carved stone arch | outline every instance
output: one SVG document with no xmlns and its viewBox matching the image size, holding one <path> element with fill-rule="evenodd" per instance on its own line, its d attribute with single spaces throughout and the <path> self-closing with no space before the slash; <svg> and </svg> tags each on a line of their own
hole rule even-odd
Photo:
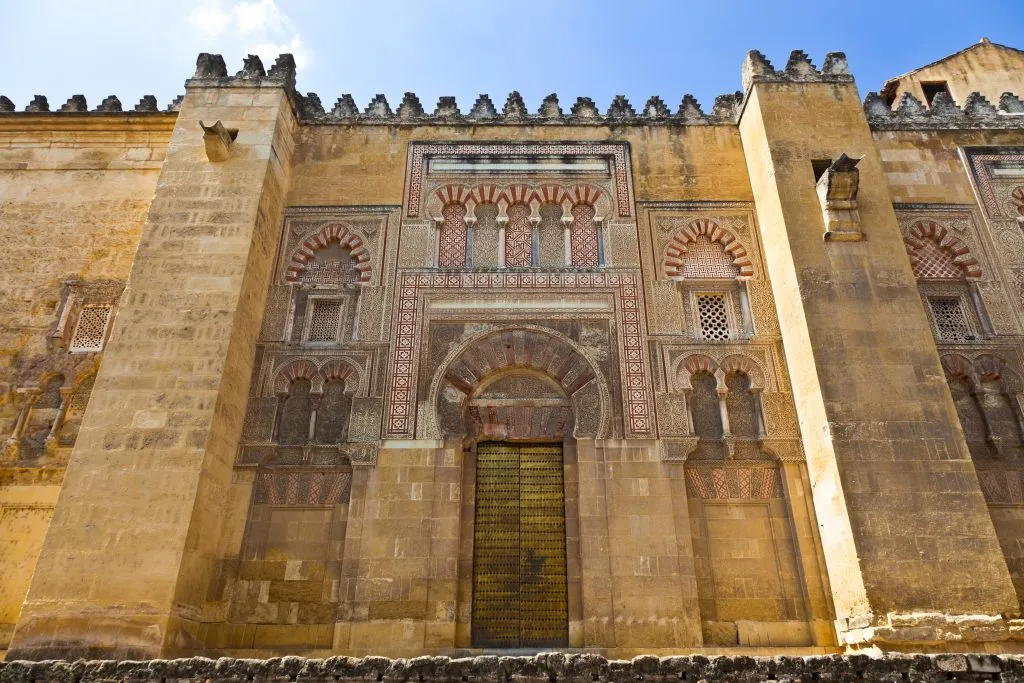
<svg viewBox="0 0 1024 683">
<path fill-rule="evenodd" d="M 606 220 L 613 216 L 613 208 L 608 194 L 601 189 L 589 184 L 578 184 L 565 190 L 565 199 L 571 207 L 580 204 L 586 204 L 592 206 L 595 211 L 595 220 Z"/>
<path fill-rule="evenodd" d="M 481 184 L 471 190 L 470 198 L 475 206 L 486 204 L 496 204 L 502 212 L 508 204 L 508 200 L 505 191 L 500 187 L 494 184 Z"/>
<path fill-rule="evenodd" d="M 931 220 L 919 220 L 911 226 L 904 238 L 904 244 L 916 277 L 920 279 L 977 279 L 981 277 L 982 271 L 980 264 L 970 251 L 969 246 L 942 226 Z"/>
<path fill-rule="evenodd" d="M 595 362 L 568 337 L 550 329 L 531 325 L 519 325 L 483 332 L 467 340 L 451 351 L 438 367 L 431 382 L 428 399 L 436 421 L 438 437 L 464 436 L 468 430 L 469 402 L 498 381 L 515 374 L 545 376 L 556 385 L 570 403 L 575 437 L 604 438 L 610 434 L 610 410 L 611 394 L 606 380 Z"/>
<path fill-rule="evenodd" d="M 673 363 L 672 370 L 673 375 L 676 379 L 679 388 L 686 390 L 693 389 L 690 380 L 692 376 L 701 372 L 705 372 L 714 376 L 719 368 L 718 363 L 708 355 L 696 353 L 678 359 Z"/>
<path fill-rule="evenodd" d="M 753 277 L 753 266 L 746 248 L 731 232 L 721 227 L 710 219 L 697 219 L 675 232 L 666 247 L 663 256 L 662 262 L 665 278 L 684 278 L 684 262 L 692 244 L 702 236 L 706 237 L 711 243 L 720 245 L 731 261 L 737 272 L 737 277 L 744 278 Z"/>
<path fill-rule="evenodd" d="M 1024 216 L 1024 186 L 1018 186 L 1013 189 L 1011 193 L 1011 200 L 1016 210 L 1020 216 Z"/>
<path fill-rule="evenodd" d="M 727 376 L 734 373 L 741 373 L 746 375 L 751 381 L 751 389 L 759 391 L 765 389 L 766 374 L 760 363 L 756 360 L 748 356 L 741 354 L 734 354 L 728 356 L 720 361 L 719 365 L 724 374 Z"/>
<path fill-rule="evenodd" d="M 973 390 L 977 390 L 978 384 L 972 361 L 959 354 L 951 353 L 940 356 L 940 361 L 943 368 L 949 376 L 966 380 Z"/>
<path fill-rule="evenodd" d="M 426 214 L 435 220 L 439 220 L 445 207 L 453 204 L 463 206 L 466 210 L 466 215 L 471 216 L 476 204 L 473 189 L 462 184 L 449 184 L 441 187 L 428 197 L 426 204 Z"/>
<path fill-rule="evenodd" d="M 294 283 L 300 282 L 309 265 L 315 258 L 316 252 L 326 247 L 332 242 L 337 242 L 341 248 L 350 250 L 350 256 L 356 261 L 355 268 L 359 275 L 359 283 L 369 283 L 372 276 L 371 254 L 368 249 L 365 237 L 353 228 L 341 223 L 329 223 L 312 235 L 306 238 L 303 242 L 291 255 L 285 274 L 286 281 Z"/>
<path fill-rule="evenodd" d="M 993 354 L 984 354 L 975 358 L 973 362 L 974 375 L 978 381 L 999 382 L 1006 393 L 1021 393 L 1021 383 L 1018 374 L 1009 367 L 1006 360 Z"/>
<path fill-rule="evenodd" d="M 546 183 L 538 185 L 532 189 L 530 196 L 528 200 L 535 215 L 539 216 L 539 211 L 540 207 L 546 204 L 556 204 L 561 206 L 563 218 L 568 217 L 570 205 L 565 191 L 560 185 L 552 183 Z"/>
<path fill-rule="evenodd" d="M 531 201 L 533 190 L 527 184 L 518 183 L 508 186 L 500 196 L 505 201 L 504 206 L 499 200 L 499 207 L 501 210 L 501 216 L 506 216 L 509 207 L 520 203 L 530 209 L 531 215 L 537 215 L 535 211 L 539 210 L 539 206 L 531 206 Z"/>
<path fill-rule="evenodd" d="M 272 386 L 273 394 L 279 396 L 288 393 L 291 383 L 296 379 L 308 379 L 311 385 L 310 393 L 319 393 L 322 389 L 323 380 L 319 373 L 315 360 L 307 358 L 298 358 L 290 361 L 277 370 Z"/>
<path fill-rule="evenodd" d="M 365 393 L 359 365 L 353 360 L 347 357 L 333 357 L 322 363 L 318 372 L 322 385 L 332 380 L 344 380 L 346 387 L 346 392 L 354 395 Z"/>
</svg>

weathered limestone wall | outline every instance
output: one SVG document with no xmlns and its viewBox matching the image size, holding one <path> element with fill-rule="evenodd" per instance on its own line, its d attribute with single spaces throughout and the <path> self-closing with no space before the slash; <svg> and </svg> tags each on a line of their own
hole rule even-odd
<svg viewBox="0 0 1024 683">
<path fill-rule="evenodd" d="M 108 656 L 150 656 L 192 649 L 195 627 L 210 576 L 237 442 L 241 428 L 257 333 L 262 314 L 290 165 L 291 138 L 296 122 L 281 82 L 238 82 L 231 88 L 216 79 L 191 81 L 163 167 L 115 328 L 23 613 L 12 643 L 12 655 L 40 657 L 49 652 L 103 653 Z M 199 122 L 219 121 L 240 131 L 227 161 L 214 165 L 206 156 Z"/>
<path fill-rule="evenodd" d="M 45 375 L 74 366 L 64 348 L 54 348 L 49 338 L 62 314 L 65 281 L 126 281 L 177 114 L 21 114 L 0 119 L 0 239 L 5 264 L 0 271 L 0 289 L 5 293 L 0 311 L 0 440 L 11 437 L 26 397 L 18 388 L 34 388 Z M 28 588 L 64 474 L 62 453 L 43 466 L 18 466 L 15 449 L 8 448 L 0 458 L 0 546 L 8 550 L 0 554 L 0 651 L 7 647 Z M 83 377 L 67 376 L 64 386 L 73 387 Z M 94 365 L 87 361 L 83 373 Z"/>
<path fill-rule="evenodd" d="M 1019 146 L 1024 144 L 1024 132 L 1017 130 L 945 130 L 910 129 L 906 130 L 874 130 L 872 136 L 879 154 L 893 203 L 977 204 L 970 170 L 965 165 L 958 147 L 987 146 Z"/>
<path fill-rule="evenodd" d="M 319 205 L 402 204 L 408 144 L 413 141 L 464 142 L 624 141 L 630 143 L 635 196 L 638 201 L 659 200 L 750 200 L 750 185 L 746 175 L 738 131 L 733 125 L 686 126 L 570 126 L 566 125 L 493 127 L 449 126 L 439 124 L 428 126 L 304 126 L 297 132 L 294 174 L 287 201 L 290 206 Z"/>
<path fill-rule="evenodd" d="M 938 639 L 944 617 L 934 624 L 914 613 L 1015 615 L 1016 601 L 942 375 L 930 326 L 924 314 L 906 258 L 882 167 L 851 78 L 815 83 L 778 82 L 768 66 L 762 81 L 754 76 L 740 124 L 799 416 L 841 640 L 852 646 L 867 638 L 899 648 L 901 640 Z M 822 209 L 815 192 L 812 159 L 836 159 L 841 152 L 860 158 L 859 211 L 865 241 L 830 242 L 823 239 Z M 898 625 L 902 614 L 906 624 L 924 628 L 902 633 Z"/>
</svg>

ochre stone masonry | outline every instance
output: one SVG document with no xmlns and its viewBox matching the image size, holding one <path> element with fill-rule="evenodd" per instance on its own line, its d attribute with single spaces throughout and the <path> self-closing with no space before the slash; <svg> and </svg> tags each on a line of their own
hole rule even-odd
<svg viewBox="0 0 1024 683">
<path fill-rule="evenodd" d="M 719 97 L 708 114 L 688 95 L 674 112 L 657 96 L 638 109 L 619 96 L 603 112 L 587 97 L 565 107 L 551 94 L 534 111 L 514 92 L 500 108 L 484 94 L 465 113 L 447 96 L 429 113 L 411 92 L 394 111 L 381 94 L 362 112 L 346 94 L 328 111 L 315 93 L 299 94 L 293 58 L 283 54 L 269 70 L 252 55 L 232 77 L 220 55 L 201 54 L 184 95 L 162 112 L 150 96 L 128 111 L 112 96 L 92 111 L 80 95 L 53 111 L 41 95 L 21 108 L 0 96 L 0 221 L 6 262 L 0 328 L 0 652 L 9 660 L 135 659 L 150 663 L 14 663 L 0 667 L 2 681 L 209 680 L 976 680 L 1021 678 L 1024 628 L 1024 110 L 1024 52 L 983 41 L 861 97 L 842 53 L 829 53 L 819 68 L 797 50 L 782 70 L 752 51 L 741 68 L 742 91 Z M 870 659 L 857 653 L 948 653 Z"/>
</svg>

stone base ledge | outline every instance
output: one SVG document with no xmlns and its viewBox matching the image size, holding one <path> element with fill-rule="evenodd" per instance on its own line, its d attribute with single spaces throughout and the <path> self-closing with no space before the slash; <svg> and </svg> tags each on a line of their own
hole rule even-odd
<svg viewBox="0 0 1024 683">
<path fill-rule="evenodd" d="M 923 612 L 919 613 L 890 613 L 878 623 L 869 623 L 868 619 L 852 619 L 836 623 L 841 643 L 852 650 L 868 647 L 883 650 L 921 651 L 979 650 L 983 644 L 1012 642 L 1024 644 L 1024 619 L 1008 618 L 998 615 L 956 615 Z"/>
<path fill-rule="evenodd" d="M 410 659 L 390 659 L 382 657 L 310 659 L 295 657 L 265 659 L 200 658 L 140 661 L 20 661 L 0 662 L 0 683 L 261 683 L 416 682 L 462 683 L 468 681 L 542 683 L 564 681 L 573 683 L 659 681 L 727 681 L 741 683 L 759 681 L 833 681 L 901 683 L 905 681 L 983 681 L 1024 682 L 1024 656 L 971 654 L 870 656 L 866 654 L 799 657 L 697 656 L 659 657 L 647 655 L 628 660 L 609 660 L 596 655 L 551 652 L 530 656 L 481 656 L 469 658 L 421 657 Z"/>
</svg>

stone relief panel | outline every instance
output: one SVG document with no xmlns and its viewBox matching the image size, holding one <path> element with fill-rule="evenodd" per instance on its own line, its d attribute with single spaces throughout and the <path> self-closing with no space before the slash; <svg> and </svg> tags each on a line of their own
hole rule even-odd
<svg viewBox="0 0 1024 683">
<path fill-rule="evenodd" d="M 434 426 L 427 424 L 416 426 L 416 416 L 425 412 L 416 406 L 430 371 L 436 366 L 438 349 L 457 342 L 453 333 L 440 330 L 435 341 L 431 321 L 453 318 L 473 322 L 466 329 L 482 329 L 495 324 L 495 311 L 500 310 L 502 323 L 510 323 L 517 318 L 552 327 L 551 320 L 568 321 L 599 318 L 605 320 L 605 331 L 583 325 L 574 344 L 588 343 L 591 349 L 586 352 L 598 364 L 614 348 L 617 365 L 610 372 L 622 392 L 615 413 L 622 416 L 625 436 L 654 435 L 653 412 L 649 365 L 644 344 L 645 332 L 640 303 L 640 284 L 637 274 L 624 272 L 593 273 L 495 272 L 453 273 L 407 272 L 400 274 L 400 295 L 395 315 L 397 335 L 392 358 L 387 416 L 387 434 L 395 439 L 427 434 Z M 425 339 L 429 339 L 435 350 L 424 349 Z"/>
<path fill-rule="evenodd" d="M 370 207 L 294 207 L 286 210 L 273 280 L 269 290 L 250 391 L 250 397 L 236 464 L 245 467 L 259 466 L 332 467 L 373 464 L 380 433 L 383 381 L 381 340 L 386 339 L 392 321 L 386 306 L 396 263 L 386 246 L 397 239 L 399 207 L 374 206 Z"/>
</svg>

